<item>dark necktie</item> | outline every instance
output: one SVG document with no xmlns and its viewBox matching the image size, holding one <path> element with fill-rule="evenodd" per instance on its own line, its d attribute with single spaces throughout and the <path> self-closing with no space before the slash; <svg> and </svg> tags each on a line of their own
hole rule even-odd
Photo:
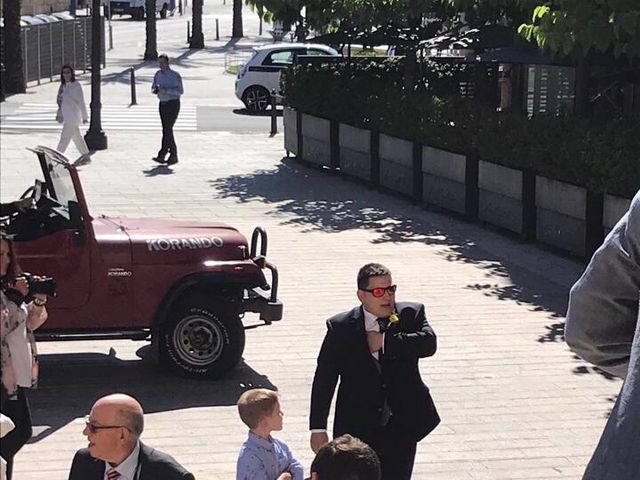
<svg viewBox="0 0 640 480">
<path fill-rule="evenodd" d="M 112 468 L 111 469 L 107 471 L 107 479 L 110 480 L 117 480 L 120 476 L 120 474 L 116 469 Z"/>
<path fill-rule="evenodd" d="M 380 426 L 386 426 L 391 416 L 391 412 L 386 395 L 385 398 L 380 417 Z M 390 323 L 388 318 L 378 318 L 377 321 L 380 329 L 380 333 L 386 332 L 388 328 Z M 378 350 L 378 356 L 379 362 L 383 362 L 384 356 L 383 349 Z M 383 385 L 385 389 L 387 387 Z"/>
<path fill-rule="evenodd" d="M 380 329 L 380 333 L 384 333 L 388 329 L 389 323 L 389 319 L 387 318 L 377 318 L 377 321 Z"/>
</svg>

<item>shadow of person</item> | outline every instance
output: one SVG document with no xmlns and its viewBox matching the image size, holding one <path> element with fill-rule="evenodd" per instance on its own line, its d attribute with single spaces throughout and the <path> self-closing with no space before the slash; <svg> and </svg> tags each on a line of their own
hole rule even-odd
<svg viewBox="0 0 640 480">
<path fill-rule="evenodd" d="M 143 170 L 144 175 L 147 177 L 152 177 L 160 175 L 169 175 L 174 173 L 173 169 L 169 168 L 168 165 L 158 165 L 154 167 L 146 170 Z"/>
<path fill-rule="evenodd" d="M 41 380 L 38 388 L 31 391 L 30 396 L 34 429 L 34 434 L 29 443 L 37 443 L 75 420 L 84 416 L 99 397 L 117 392 L 124 392 L 138 398 L 146 413 L 163 412 L 195 407 L 229 406 L 235 405 L 240 395 L 247 389 L 261 387 L 277 390 L 267 377 L 257 372 L 243 361 L 234 369 L 222 378 L 214 381 L 202 381 L 174 376 L 160 370 L 151 359 L 151 346 L 145 346 L 137 351 L 138 359 L 119 359 L 112 347 L 108 353 L 80 353 L 44 354 L 39 356 Z"/>
</svg>

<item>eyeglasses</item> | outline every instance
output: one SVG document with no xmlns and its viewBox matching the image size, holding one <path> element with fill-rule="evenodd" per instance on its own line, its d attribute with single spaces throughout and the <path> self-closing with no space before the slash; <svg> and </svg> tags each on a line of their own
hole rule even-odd
<svg viewBox="0 0 640 480">
<path fill-rule="evenodd" d="M 391 285 L 387 287 L 381 287 L 370 289 L 360 289 L 366 292 L 371 293 L 373 297 L 378 298 L 383 297 L 385 293 L 388 293 L 392 295 L 395 294 L 395 293 L 397 289 L 397 285 Z"/>
<path fill-rule="evenodd" d="M 128 430 L 130 429 L 126 426 L 122 425 L 98 425 L 92 422 L 89 415 L 86 415 L 84 418 L 85 423 L 90 432 L 94 434 L 102 430 L 108 429 L 125 428 Z"/>
</svg>

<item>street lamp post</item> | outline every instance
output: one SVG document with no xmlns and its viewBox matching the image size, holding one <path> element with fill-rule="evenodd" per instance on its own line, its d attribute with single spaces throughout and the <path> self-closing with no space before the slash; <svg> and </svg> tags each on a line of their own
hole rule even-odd
<svg viewBox="0 0 640 480">
<path fill-rule="evenodd" d="M 94 151 L 107 149 L 107 137 L 102 129 L 101 120 L 101 65 L 102 43 L 100 13 L 100 0 L 92 0 L 92 41 L 91 64 L 91 121 L 89 129 L 85 136 L 86 143 L 90 150 Z"/>
</svg>

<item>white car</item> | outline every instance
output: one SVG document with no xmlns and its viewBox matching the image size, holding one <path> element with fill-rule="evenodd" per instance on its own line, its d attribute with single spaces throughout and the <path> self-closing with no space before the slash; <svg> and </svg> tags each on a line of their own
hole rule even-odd
<svg viewBox="0 0 640 480">
<path fill-rule="evenodd" d="M 294 64 L 294 58 L 298 55 L 311 55 L 341 57 L 337 51 L 330 47 L 318 44 L 290 43 L 282 43 L 255 48 L 251 57 L 240 69 L 235 84 L 235 91 L 237 98 L 241 100 L 249 111 L 254 112 L 264 111 L 270 103 L 270 92 L 274 89 L 279 91 L 280 75 L 281 71 Z"/>
</svg>

